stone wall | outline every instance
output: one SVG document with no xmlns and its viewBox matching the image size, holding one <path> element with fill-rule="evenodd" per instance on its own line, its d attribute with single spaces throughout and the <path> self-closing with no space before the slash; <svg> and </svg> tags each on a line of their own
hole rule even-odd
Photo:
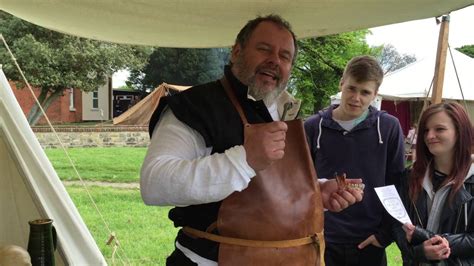
<svg viewBox="0 0 474 266">
<path fill-rule="evenodd" d="M 148 128 L 139 126 L 111 126 L 89 127 L 66 127 L 63 126 L 55 128 L 55 130 L 63 144 L 67 147 L 121 147 L 125 146 L 134 147 L 148 147 L 149 141 Z M 49 127 L 33 127 L 33 130 L 40 143 L 43 148 L 56 148 L 60 147 L 58 139 Z"/>
</svg>

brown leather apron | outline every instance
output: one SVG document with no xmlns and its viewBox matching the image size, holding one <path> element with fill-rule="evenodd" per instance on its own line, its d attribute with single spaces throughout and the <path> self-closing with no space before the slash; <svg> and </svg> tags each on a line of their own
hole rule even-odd
<svg viewBox="0 0 474 266">
<path fill-rule="evenodd" d="M 315 179 L 316 175 L 307 144 L 302 121 L 298 119 L 286 122 L 289 128 L 286 133 L 285 154 L 281 160 L 276 161 L 264 170 L 259 172 L 252 179 L 247 188 L 240 192 L 235 192 L 223 200 L 218 215 L 217 226 L 220 236 L 209 234 L 185 227 L 185 232 L 196 236 L 203 237 L 220 242 L 218 264 L 223 265 L 324 265 L 323 209 L 319 186 Z M 227 81 L 220 79 L 223 85 L 242 119 L 244 126 L 244 138 L 250 131 L 259 130 L 263 124 L 249 124 Z"/>
</svg>

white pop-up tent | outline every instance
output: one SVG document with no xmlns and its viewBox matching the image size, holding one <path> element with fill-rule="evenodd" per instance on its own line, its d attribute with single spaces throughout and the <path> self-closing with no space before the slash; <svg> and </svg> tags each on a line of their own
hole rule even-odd
<svg viewBox="0 0 474 266">
<path fill-rule="evenodd" d="M 45 1 L 31 0 L 0 0 L 0 9 L 38 25 L 62 32 L 84 37 L 121 43 L 156 45 L 164 47 L 220 47 L 232 45 L 236 34 L 246 21 L 260 15 L 275 13 L 290 21 L 297 36 L 301 38 L 319 36 L 361 29 L 412 20 L 438 16 L 474 4 L 474 0 L 374 0 L 364 1 L 342 0 L 331 1 L 321 0 L 298 0 L 294 1 L 276 0 L 249 1 L 245 0 L 194 0 L 174 1 L 152 0 L 52 0 Z M 54 220 L 58 232 L 61 256 L 57 256 L 60 264 L 83 265 L 101 265 L 105 262 L 89 232 L 33 134 L 10 89 L 3 74 L 1 74 L 0 99 L 0 211 L 0 244 L 10 243 L 25 246 L 27 239 L 27 226 L 24 221 L 40 216 L 49 217 Z"/>
</svg>

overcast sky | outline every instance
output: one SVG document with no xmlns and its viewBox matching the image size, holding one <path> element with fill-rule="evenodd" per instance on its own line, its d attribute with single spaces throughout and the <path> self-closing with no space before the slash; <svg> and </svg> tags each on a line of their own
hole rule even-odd
<svg viewBox="0 0 474 266">
<path fill-rule="evenodd" d="M 399 52 L 403 54 L 413 54 L 419 59 L 428 56 L 435 56 L 437 48 L 440 27 L 433 17 L 428 19 L 418 20 L 374 28 L 370 29 L 373 35 L 367 36 L 367 42 L 371 45 L 376 45 L 392 43 Z M 460 47 L 463 45 L 474 45 L 474 5 L 460 10 L 450 13 L 449 34 L 449 43 L 452 49 Z"/>
</svg>

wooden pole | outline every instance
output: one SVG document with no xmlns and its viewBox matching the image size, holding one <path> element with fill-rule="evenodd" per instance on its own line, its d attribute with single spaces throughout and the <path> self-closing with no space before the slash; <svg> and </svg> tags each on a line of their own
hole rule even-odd
<svg viewBox="0 0 474 266">
<path fill-rule="evenodd" d="M 449 22 L 450 18 L 448 14 L 442 17 L 442 19 L 438 42 L 436 61 L 434 77 L 432 97 L 431 100 L 432 103 L 440 103 L 442 100 L 442 96 L 444 79 L 446 60 L 448 43 L 449 27 Z"/>
</svg>

